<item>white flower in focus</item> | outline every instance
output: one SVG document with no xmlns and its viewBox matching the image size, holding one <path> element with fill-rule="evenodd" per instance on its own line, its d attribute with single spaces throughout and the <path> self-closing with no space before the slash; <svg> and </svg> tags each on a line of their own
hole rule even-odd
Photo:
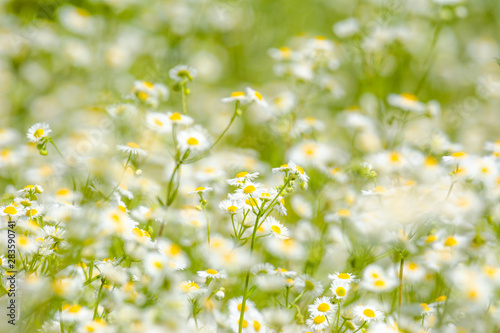
<svg viewBox="0 0 500 333">
<path fill-rule="evenodd" d="M 49 136 L 49 135 L 52 131 L 47 123 L 37 123 L 30 127 L 27 132 L 27 137 L 29 141 L 29 142 L 36 143 L 42 141 L 42 139 Z"/>
</svg>

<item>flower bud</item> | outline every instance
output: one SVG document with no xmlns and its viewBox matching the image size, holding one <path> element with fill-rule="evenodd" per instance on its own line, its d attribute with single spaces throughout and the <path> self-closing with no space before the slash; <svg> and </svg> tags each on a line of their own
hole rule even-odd
<svg viewBox="0 0 500 333">
<path fill-rule="evenodd" d="M 40 149 L 40 151 L 39 151 L 41 155 L 46 156 L 48 155 L 48 151 L 45 149 Z"/>
<path fill-rule="evenodd" d="M 216 300 L 220 300 L 219 301 L 223 299 L 224 299 L 225 295 L 225 292 L 222 290 L 220 290 L 216 292 L 215 296 Z M 222 287 L 221 289 L 223 289 Z"/>
</svg>

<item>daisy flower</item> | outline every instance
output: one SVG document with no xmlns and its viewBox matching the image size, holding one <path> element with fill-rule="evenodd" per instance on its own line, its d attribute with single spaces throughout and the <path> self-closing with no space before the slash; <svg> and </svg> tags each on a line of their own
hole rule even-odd
<svg viewBox="0 0 500 333">
<path fill-rule="evenodd" d="M 354 306 L 353 313 L 357 319 L 358 318 L 359 320 L 369 322 L 374 321 L 378 321 L 384 319 L 384 317 L 383 313 L 374 307 L 370 306 L 367 306 L 359 305 L 355 307 Z"/>
<path fill-rule="evenodd" d="M 459 162 L 463 162 L 468 156 L 468 154 L 462 151 L 457 151 L 459 152 L 455 152 L 448 156 L 443 156 L 442 159 L 444 163 L 449 164 L 458 164 Z"/>
<path fill-rule="evenodd" d="M 188 150 L 188 149 L 192 152 L 198 153 L 207 150 L 210 146 L 210 141 L 205 129 L 198 125 L 179 132 L 177 138 L 179 145 L 180 150 L 184 152 Z"/>
<path fill-rule="evenodd" d="M 269 263 L 260 263 L 253 266 L 250 271 L 253 275 L 272 275 L 277 274 L 273 265 Z"/>
<path fill-rule="evenodd" d="M 320 314 L 316 315 L 312 315 L 309 319 L 306 320 L 306 325 L 311 328 L 315 330 L 321 331 L 328 327 L 330 325 L 329 322 L 331 322 L 331 316 Z"/>
<path fill-rule="evenodd" d="M 298 291 L 300 292 L 304 291 L 304 290 L 309 292 L 314 296 L 318 296 L 322 294 L 324 290 L 324 289 L 321 283 L 308 275 L 300 275 L 295 281 L 295 285 Z"/>
<path fill-rule="evenodd" d="M 246 93 L 239 91 L 235 91 L 234 93 L 233 91 L 229 97 L 222 98 L 221 101 L 225 103 L 233 102 L 235 101 L 246 102 L 250 99 L 244 94 Z"/>
<path fill-rule="evenodd" d="M 228 303 L 228 307 L 230 314 L 239 316 L 242 309 L 242 303 L 243 297 L 239 297 L 230 299 Z M 255 305 L 251 300 L 247 299 L 246 301 L 244 310 L 245 314 L 252 312 L 256 310 Z"/>
<path fill-rule="evenodd" d="M 153 84 L 153 83 L 146 81 L 135 81 L 132 91 L 131 97 L 147 103 L 154 107 L 158 106 L 160 100 L 166 100 L 169 94 L 168 90 L 166 86 L 160 83 Z"/>
<path fill-rule="evenodd" d="M 226 278 L 227 276 L 224 271 L 218 271 L 214 269 L 209 269 L 202 271 L 198 271 L 197 273 L 201 278 L 205 278 L 222 279 Z"/>
<path fill-rule="evenodd" d="M 180 82 L 187 78 L 190 82 L 191 81 L 197 76 L 198 72 L 196 69 L 190 66 L 186 65 L 177 65 L 169 70 L 169 74 L 170 78 L 177 82 Z"/>
<path fill-rule="evenodd" d="M 166 115 L 166 116 L 172 124 L 177 124 L 187 126 L 191 125 L 194 121 L 192 118 L 186 115 L 184 115 L 178 112 L 168 112 Z"/>
<path fill-rule="evenodd" d="M 113 117 L 116 117 L 128 114 L 133 115 L 137 114 L 139 112 L 138 111 L 137 107 L 131 104 L 117 104 L 115 105 L 111 105 L 106 107 L 106 111 Z"/>
<path fill-rule="evenodd" d="M 20 193 L 18 194 L 27 193 L 37 193 L 41 194 L 45 191 L 44 190 L 40 185 L 27 185 L 22 189 L 16 192 Z"/>
<path fill-rule="evenodd" d="M 266 101 L 264 100 L 262 95 L 258 92 L 248 87 L 247 90 L 247 94 L 250 100 L 254 101 L 260 106 L 266 108 L 268 105 Z"/>
<path fill-rule="evenodd" d="M 356 275 L 352 273 L 348 273 L 342 272 L 343 273 L 337 272 L 333 273 L 335 274 L 329 274 L 328 277 L 330 279 L 333 281 L 339 281 L 344 282 L 349 284 L 352 283 L 357 282 L 358 280 Z"/>
<path fill-rule="evenodd" d="M 271 232 L 270 236 L 273 236 L 279 239 L 287 239 L 289 235 L 288 228 L 279 222 L 274 218 L 273 217 L 269 217 L 266 219 L 266 223 L 268 227 Z"/>
<path fill-rule="evenodd" d="M 369 196 L 382 196 L 390 194 L 385 187 L 378 185 L 372 189 L 366 190 L 361 190 L 362 194 L 362 195 Z"/>
<path fill-rule="evenodd" d="M 231 215 L 242 209 L 242 203 L 236 200 L 231 200 L 227 199 L 222 201 L 221 201 L 218 206 L 218 207 L 226 212 Z"/>
<path fill-rule="evenodd" d="M 282 46 L 284 47 L 276 48 L 270 48 L 268 52 L 270 56 L 274 59 L 279 61 L 288 60 L 292 58 L 293 56 L 293 51 L 290 47 Z"/>
<path fill-rule="evenodd" d="M 308 306 L 308 310 L 311 314 L 312 316 L 323 315 L 327 315 L 335 312 L 337 308 L 337 306 L 332 304 L 330 298 L 328 297 L 321 297 L 315 299 L 314 303 Z"/>
<path fill-rule="evenodd" d="M 41 141 L 51 133 L 52 131 L 47 123 L 41 122 L 43 123 L 37 123 L 30 127 L 27 132 L 27 137 L 29 141 L 29 142 L 36 143 Z"/>
<path fill-rule="evenodd" d="M 186 194 L 191 195 L 199 193 L 206 193 L 214 190 L 210 187 L 198 187 L 193 190 L 195 191 L 191 191 Z"/>
<path fill-rule="evenodd" d="M 171 129 L 169 118 L 166 114 L 158 112 L 148 112 L 146 115 L 146 126 L 152 130 L 161 133 L 169 132 Z"/>
<path fill-rule="evenodd" d="M 239 172 L 236 176 L 236 178 L 230 179 L 227 180 L 228 184 L 233 185 L 239 185 L 244 183 L 247 181 L 252 181 L 256 178 L 258 177 L 259 173 L 257 172 L 251 173 L 244 171 L 243 172 Z"/>
<path fill-rule="evenodd" d="M 308 182 L 309 178 L 307 174 L 305 172 L 303 168 L 297 165 L 294 162 L 290 161 L 286 164 L 284 164 L 277 168 L 273 168 L 272 171 L 273 174 L 285 174 L 292 173 L 298 176 L 299 180 L 303 182 Z"/>
<path fill-rule="evenodd" d="M 235 190 L 235 192 L 232 196 L 239 199 L 246 199 L 257 196 L 258 190 L 258 189 L 262 187 L 262 184 L 259 183 L 247 182 L 245 184 L 241 184 L 241 187 Z"/>
<path fill-rule="evenodd" d="M 337 299 L 344 299 L 347 295 L 350 289 L 350 284 L 347 282 L 340 280 L 334 280 L 331 285 L 330 289 L 334 295 Z"/>
<path fill-rule="evenodd" d="M 32 218 L 37 218 L 43 215 L 43 214 L 45 210 L 43 206 L 38 204 L 34 204 L 27 208 L 26 209 L 25 216 Z"/>
<path fill-rule="evenodd" d="M 4 206 L 0 206 L 0 215 L 4 216 L 8 216 L 11 218 L 15 218 L 19 216 L 24 213 L 24 208 L 16 203 L 14 203 Z"/>
<path fill-rule="evenodd" d="M 389 104 L 394 107 L 396 107 L 405 111 L 416 112 L 424 112 L 426 109 L 426 105 L 418 100 L 417 96 L 407 93 L 401 94 L 390 94 L 387 99 Z"/>
<path fill-rule="evenodd" d="M 145 156 L 147 155 L 146 151 L 145 151 L 142 149 L 140 147 L 137 143 L 133 142 L 129 142 L 125 145 L 117 145 L 117 148 L 121 151 L 129 155 Z"/>
</svg>

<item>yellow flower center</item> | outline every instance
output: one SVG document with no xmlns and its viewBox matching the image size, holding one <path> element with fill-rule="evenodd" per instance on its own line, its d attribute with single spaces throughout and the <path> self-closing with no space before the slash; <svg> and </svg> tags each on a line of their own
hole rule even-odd
<svg viewBox="0 0 500 333">
<path fill-rule="evenodd" d="M 37 214 L 38 213 L 36 209 L 31 209 L 27 211 L 26 212 L 26 216 L 33 216 Z"/>
<path fill-rule="evenodd" d="M 317 325 L 322 323 L 326 320 L 325 316 L 322 315 L 318 316 L 314 317 L 313 323 Z"/>
<path fill-rule="evenodd" d="M 207 269 L 206 272 L 207 273 L 211 275 L 214 275 L 218 274 L 218 271 L 213 269 Z"/>
<path fill-rule="evenodd" d="M 425 164 L 428 166 L 434 166 L 438 164 L 438 163 L 437 159 L 432 156 L 428 156 L 425 161 Z"/>
<path fill-rule="evenodd" d="M 243 318 L 242 325 L 241 324 L 242 328 L 247 328 L 248 326 L 248 322 L 244 319 Z M 239 324 L 239 321 L 238 322 Z"/>
<path fill-rule="evenodd" d="M 429 304 L 423 303 L 420 304 L 424 311 L 429 311 L 432 309 L 427 305 Z"/>
<path fill-rule="evenodd" d="M 257 98 L 258 99 L 262 101 L 263 99 L 262 95 L 258 92 L 256 90 L 255 93 L 254 93 Z"/>
<path fill-rule="evenodd" d="M 437 239 L 438 238 L 434 235 L 429 235 L 428 237 L 427 235 L 425 242 L 427 243 L 431 243 L 436 241 Z"/>
<path fill-rule="evenodd" d="M 346 295 L 346 291 L 345 288 L 341 287 L 337 287 L 339 288 L 336 288 L 336 294 L 341 297 L 343 297 Z"/>
<path fill-rule="evenodd" d="M 147 87 L 149 89 L 153 88 L 154 85 L 150 82 L 146 81 L 143 82 L 143 83 L 145 87 Z"/>
<path fill-rule="evenodd" d="M 155 124 L 159 126 L 163 126 L 164 125 L 162 121 L 161 121 L 157 118 L 155 118 L 154 121 Z"/>
<path fill-rule="evenodd" d="M 246 199 L 245 202 L 247 205 L 253 206 L 256 206 L 258 204 L 256 199 L 250 198 L 248 199 Z"/>
<path fill-rule="evenodd" d="M 282 56 L 285 58 L 289 58 L 291 55 L 292 50 L 288 47 L 280 47 L 280 49 L 278 49 L 282 52 Z"/>
<path fill-rule="evenodd" d="M 441 295 L 443 296 L 440 296 L 436 298 L 436 302 L 442 302 L 446 301 L 447 297 L 445 295 Z"/>
<path fill-rule="evenodd" d="M 397 152 L 391 152 L 390 154 L 390 158 L 391 162 L 399 162 L 401 158 L 401 155 Z"/>
<path fill-rule="evenodd" d="M 82 8 L 77 8 L 76 11 L 80 16 L 89 17 L 90 15 L 90 13 L 86 10 Z"/>
<path fill-rule="evenodd" d="M 376 186 L 373 191 L 376 193 L 382 194 L 387 192 L 387 190 L 382 186 Z"/>
<path fill-rule="evenodd" d="M 340 273 L 339 275 L 338 273 L 338 278 L 341 279 L 347 280 L 350 279 L 350 275 L 346 273 Z"/>
<path fill-rule="evenodd" d="M 326 312 L 330 310 L 330 305 L 329 305 L 326 303 L 321 303 L 320 305 L 319 303 L 317 310 L 318 308 L 318 311 L 322 312 Z"/>
<path fill-rule="evenodd" d="M 279 226 L 273 225 L 271 226 L 271 230 L 275 233 L 280 235 L 281 233 L 281 228 L 280 230 Z"/>
<path fill-rule="evenodd" d="M 341 217 L 349 217 L 351 214 L 350 210 L 346 209 L 341 209 L 336 213 Z"/>
<path fill-rule="evenodd" d="M 70 190 L 66 188 L 63 188 L 59 189 L 56 193 L 57 195 L 62 196 L 68 195 L 70 192 Z"/>
<path fill-rule="evenodd" d="M 457 158 L 462 158 L 467 156 L 468 155 L 464 152 L 456 152 L 454 153 L 450 156 Z"/>
<path fill-rule="evenodd" d="M 204 191 L 205 189 L 205 187 L 198 187 L 194 190 L 197 191 Z"/>
<path fill-rule="evenodd" d="M 161 262 L 159 261 L 155 261 L 154 264 L 155 267 L 161 269 L 163 266 Z"/>
<path fill-rule="evenodd" d="M 385 282 L 382 280 L 379 280 L 375 281 L 374 285 L 378 287 L 382 287 L 385 286 Z"/>
<path fill-rule="evenodd" d="M 242 304 L 241 303 L 237 305 L 238 312 L 239 310 L 240 312 L 242 308 Z M 248 307 L 246 304 L 245 307 L 245 311 L 244 309 L 245 313 L 248 309 Z"/>
<path fill-rule="evenodd" d="M 34 136 L 35 138 L 39 138 L 44 134 L 44 130 L 41 128 L 39 129 L 38 129 L 34 132 Z"/>
<path fill-rule="evenodd" d="M 253 326 L 255 331 L 259 331 L 261 327 L 261 325 L 258 321 L 254 320 L 253 322 Z"/>
<path fill-rule="evenodd" d="M 453 237 L 448 237 L 445 242 L 444 245 L 450 247 L 452 247 L 458 244 L 457 240 Z"/>
<path fill-rule="evenodd" d="M 16 208 L 12 206 L 9 206 L 5 208 L 3 212 L 9 215 L 13 215 L 17 214 L 17 212 Z"/>
<path fill-rule="evenodd" d="M 70 306 L 67 310 L 69 311 L 67 312 L 74 313 L 78 313 L 80 311 L 81 307 L 80 305 L 74 305 Z"/>
<path fill-rule="evenodd" d="M 239 178 L 246 177 L 244 176 L 248 175 L 248 172 L 241 172 L 237 174 L 236 177 Z"/>
<path fill-rule="evenodd" d="M 252 185 L 248 185 L 250 186 L 246 186 L 243 191 L 243 192 L 247 194 L 252 193 L 257 189 Z"/>
<path fill-rule="evenodd" d="M 363 312 L 363 313 L 366 317 L 373 318 L 375 317 L 375 312 L 373 310 L 369 309 L 365 309 Z"/>
<path fill-rule="evenodd" d="M 180 121 L 182 118 L 181 114 L 177 112 L 173 113 L 170 116 L 170 120 L 175 121 Z"/>
<path fill-rule="evenodd" d="M 187 143 L 190 145 L 198 145 L 199 143 L 197 139 L 193 137 L 189 137 L 191 138 L 188 138 Z"/>
<path fill-rule="evenodd" d="M 140 148 L 139 145 L 133 142 L 130 142 L 126 144 L 127 147 L 135 149 L 139 149 Z"/>
<path fill-rule="evenodd" d="M 411 101 L 418 101 L 418 97 L 416 95 L 409 93 L 405 93 L 401 94 L 401 96 Z"/>
<path fill-rule="evenodd" d="M 143 232 L 138 228 L 134 228 L 133 227 L 132 232 L 136 237 L 143 237 Z"/>
<path fill-rule="evenodd" d="M 411 262 L 410 262 L 408 266 L 410 270 L 414 270 L 418 268 L 419 267 L 418 264 Z"/>
<path fill-rule="evenodd" d="M 142 91 L 140 91 L 137 95 L 139 99 L 143 100 L 147 100 L 149 96 L 146 92 Z"/>
<path fill-rule="evenodd" d="M 245 93 L 240 91 L 236 91 L 238 92 L 233 92 L 231 93 L 231 97 L 241 97 L 245 96 Z"/>
<path fill-rule="evenodd" d="M 190 290 L 198 290 L 199 288 L 199 286 L 194 282 L 190 282 L 186 284 L 186 287 Z"/>
<path fill-rule="evenodd" d="M 299 173 L 304 174 L 305 172 L 303 168 L 299 166 L 297 166 L 297 171 L 298 169 Z"/>
<path fill-rule="evenodd" d="M 236 212 L 237 208 L 236 206 L 229 206 L 227 209 L 228 212 L 232 212 L 232 213 Z"/>
</svg>

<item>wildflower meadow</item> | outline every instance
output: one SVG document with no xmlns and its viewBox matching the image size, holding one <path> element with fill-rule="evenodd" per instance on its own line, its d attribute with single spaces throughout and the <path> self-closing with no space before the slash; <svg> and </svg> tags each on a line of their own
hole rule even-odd
<svg viewBox="0 0 500 333">
<path fill-rule="evenodd" d="M 500 1 L 489 0 L 0 0 L 0 332 L 87 333 L 433 333 L 500 332 Z"/>
</svg>

